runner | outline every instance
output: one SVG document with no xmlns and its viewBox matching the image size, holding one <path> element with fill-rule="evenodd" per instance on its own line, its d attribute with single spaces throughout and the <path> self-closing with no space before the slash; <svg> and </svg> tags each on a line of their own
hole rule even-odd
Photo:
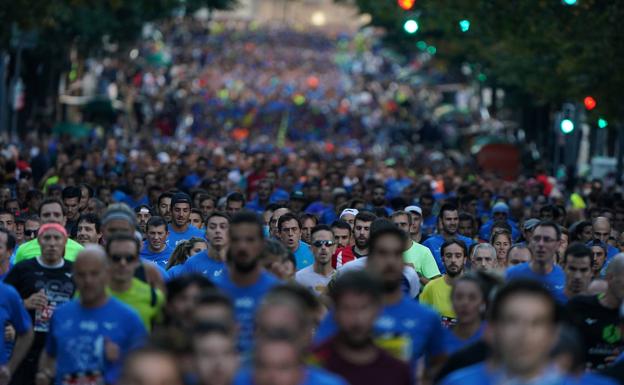
<svg viewBox="0 0 624 385">
<path fill-rule="evenodd" d="M 146 338 L 146 330 L 136 312 L 107 294 L 106 288 L 108 279 L 108 263 L 105 251 L 98 245 L 88 245 L 76 258 L 73 274 L 80 297 L 71 301 L 57 310 L 52 317 L 45 349 L 41 357 L 36 378 L 37 384 L 50 384 L 54 382 L 60 384 L 73 383 L 79 381 L 87 381 L 95 383 L 116 383 L 119 378 L 121 364 L 131 349 L 142 345 Z"/>
<path fill-rule="evenodd" d="M 451 298 L 452 288 L 455 281 L 463 275 L 465 266 L 467 259 L 467 250 L 465 245 L 460 239 L 452 239 L 445 242 L 441 247 L 441 253 L 445 266 L 446 274 L 429 282 L 424 288 L 420 296 L 420 301 L 424 304 L 429 305 L 439 313 L 441 317 L 443 326 L 447 328 L 455 322 L 456 315 L 452 305 Z"/>
<path fill-rule="evenodd" d="M 334 235 L 330 227 L 323 225 L 318 225 L 312 229 L 311 233 L 312 241 L 312 250 L 314 257 L 314 263 L 307 267 L 298 271 L 295 277 L 296 282 L 309 289 L 317 295 L 322 295 L 327 293 L 327 286 L 335 272 L 331 265 L 331 260 L 336 248 L 336 244 L 334 240 Z"/>
</svg>

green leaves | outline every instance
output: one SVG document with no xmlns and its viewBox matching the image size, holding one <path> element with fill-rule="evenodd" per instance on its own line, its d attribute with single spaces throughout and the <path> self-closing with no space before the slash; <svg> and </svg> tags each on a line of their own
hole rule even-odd
<svg viewBox="0 0 624 385">
<path fill-rule="evenodd" d="M 388 44 L 408 56 L 419 52 L 416 43 L 421 40 L 438 47 L 436 60 L 442 60 L 456 68 L 466 62 L 478 65 L 488 74 L 488 81 L 496 82 L 498 86 L 528 94 L 539 103 L 560 103 L 564 101 L 581 101 L 584 95 L 591 94 L 601 101 L 599 108 L 601 113 L 624 118 L 624 104 L 618 103 L 624 84 L 624 73 L 620 70 L 624 64 L 624 3 L 606 0 L 583 0 L 570 7 L 557 0 L 418 0 L 411 12 L 420 12 L 418 37 L 402 33 L 402 25 L 407 15 L 393 0 L 355 0 L 362 13 L 369 13 L 372 17 L 371 25 L 386 28 Z M 464 20 L 470 21 L 469 33 L 463 33 L 457 24 Z"/>
</svg>

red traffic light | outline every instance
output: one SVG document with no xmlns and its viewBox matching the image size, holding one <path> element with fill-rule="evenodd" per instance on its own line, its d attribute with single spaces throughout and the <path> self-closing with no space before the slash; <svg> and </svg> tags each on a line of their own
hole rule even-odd
<svg viewBox="0 0 624 385">
<path fill-rule="evenodd" d="M 596 106 L 596 101 L 593 97 L 589 96 L 588 96 L 584 98 L 584 105 L 587 110 L 593 110 Z"/>
<path fill-rule="evenodd" d="M 397 0 L 399 6 L 404 10 L 409 10 L 414 6 L 415 0 Z"/>
</svg>

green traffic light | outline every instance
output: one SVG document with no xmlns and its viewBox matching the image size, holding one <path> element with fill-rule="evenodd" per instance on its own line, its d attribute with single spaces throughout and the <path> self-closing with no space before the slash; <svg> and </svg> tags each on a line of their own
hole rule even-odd
<svg viewBox="0 0 624 385">
<path fill-rule="evenodd" d="M 435 55 L 437 51 L 436 47 L 434 46 L 430 46 L 426 48 L 428 54 L 429 53 L 431 55 Z"/>
<path fill-rule="evenodd" d="M 597 122 L 599 128 L 606 128 L 608 125 L 608 121 L 603 118 L 599 118 Z"/>
<path fill-rule="evenodd" d="M 563 119 L 560 124 L 560 128 L 561 130 L 564 134 L 568 134 L 570 133 L 574 130 L 575 126 L 571 119 Z"/>
<path fill-rule="evenodd" d="M 427 44 L 426 42 L 421 40 L 416 43 L 417 48 L 422 51 L 426 50 L 427 46 Z"/>
<path fill-rule="evenodd" d="M 470 21 L 466 19 L 459 21 L 459 25 L 461 32 L 468 32 L 468 31 L 470 28 Z"/>
<path fill-rule="evenodd" d="M 416 20 L 410 19 L 405 22 L 403 26 L 404 30 L 409 34 L 413 34 L 417 32 L 419 28 L 418 22 Z"/>
<path fill-rule="evenodd" d="M 563 0 L 563 3 L 566 5 L 570 5 L 568 6 L 575 5 L 576 5 L 578 1 L 576 0 Z"/>
</svg>

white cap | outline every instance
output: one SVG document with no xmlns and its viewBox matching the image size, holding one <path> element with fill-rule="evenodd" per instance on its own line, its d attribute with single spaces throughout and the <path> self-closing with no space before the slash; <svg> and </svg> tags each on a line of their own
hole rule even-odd
<svg viewBox="0 0 624 385">
<path fill-rule="evenodd" d="M 341 218 L 346 215 L 352 215 L 357 216 L 359 212 L 357 209 L 349 208 L 345 209 L 344 209 L 340 215 L 340 219 Z"/>
<path fill-rule="evenodd" d="M 419 214 L 421 217 L 422 215 L 422 210 L 419 206 L 413 205 L 409 206 L 407 206 L 404 211 L 411 213 L 413 212 Z"/>
</svg>

